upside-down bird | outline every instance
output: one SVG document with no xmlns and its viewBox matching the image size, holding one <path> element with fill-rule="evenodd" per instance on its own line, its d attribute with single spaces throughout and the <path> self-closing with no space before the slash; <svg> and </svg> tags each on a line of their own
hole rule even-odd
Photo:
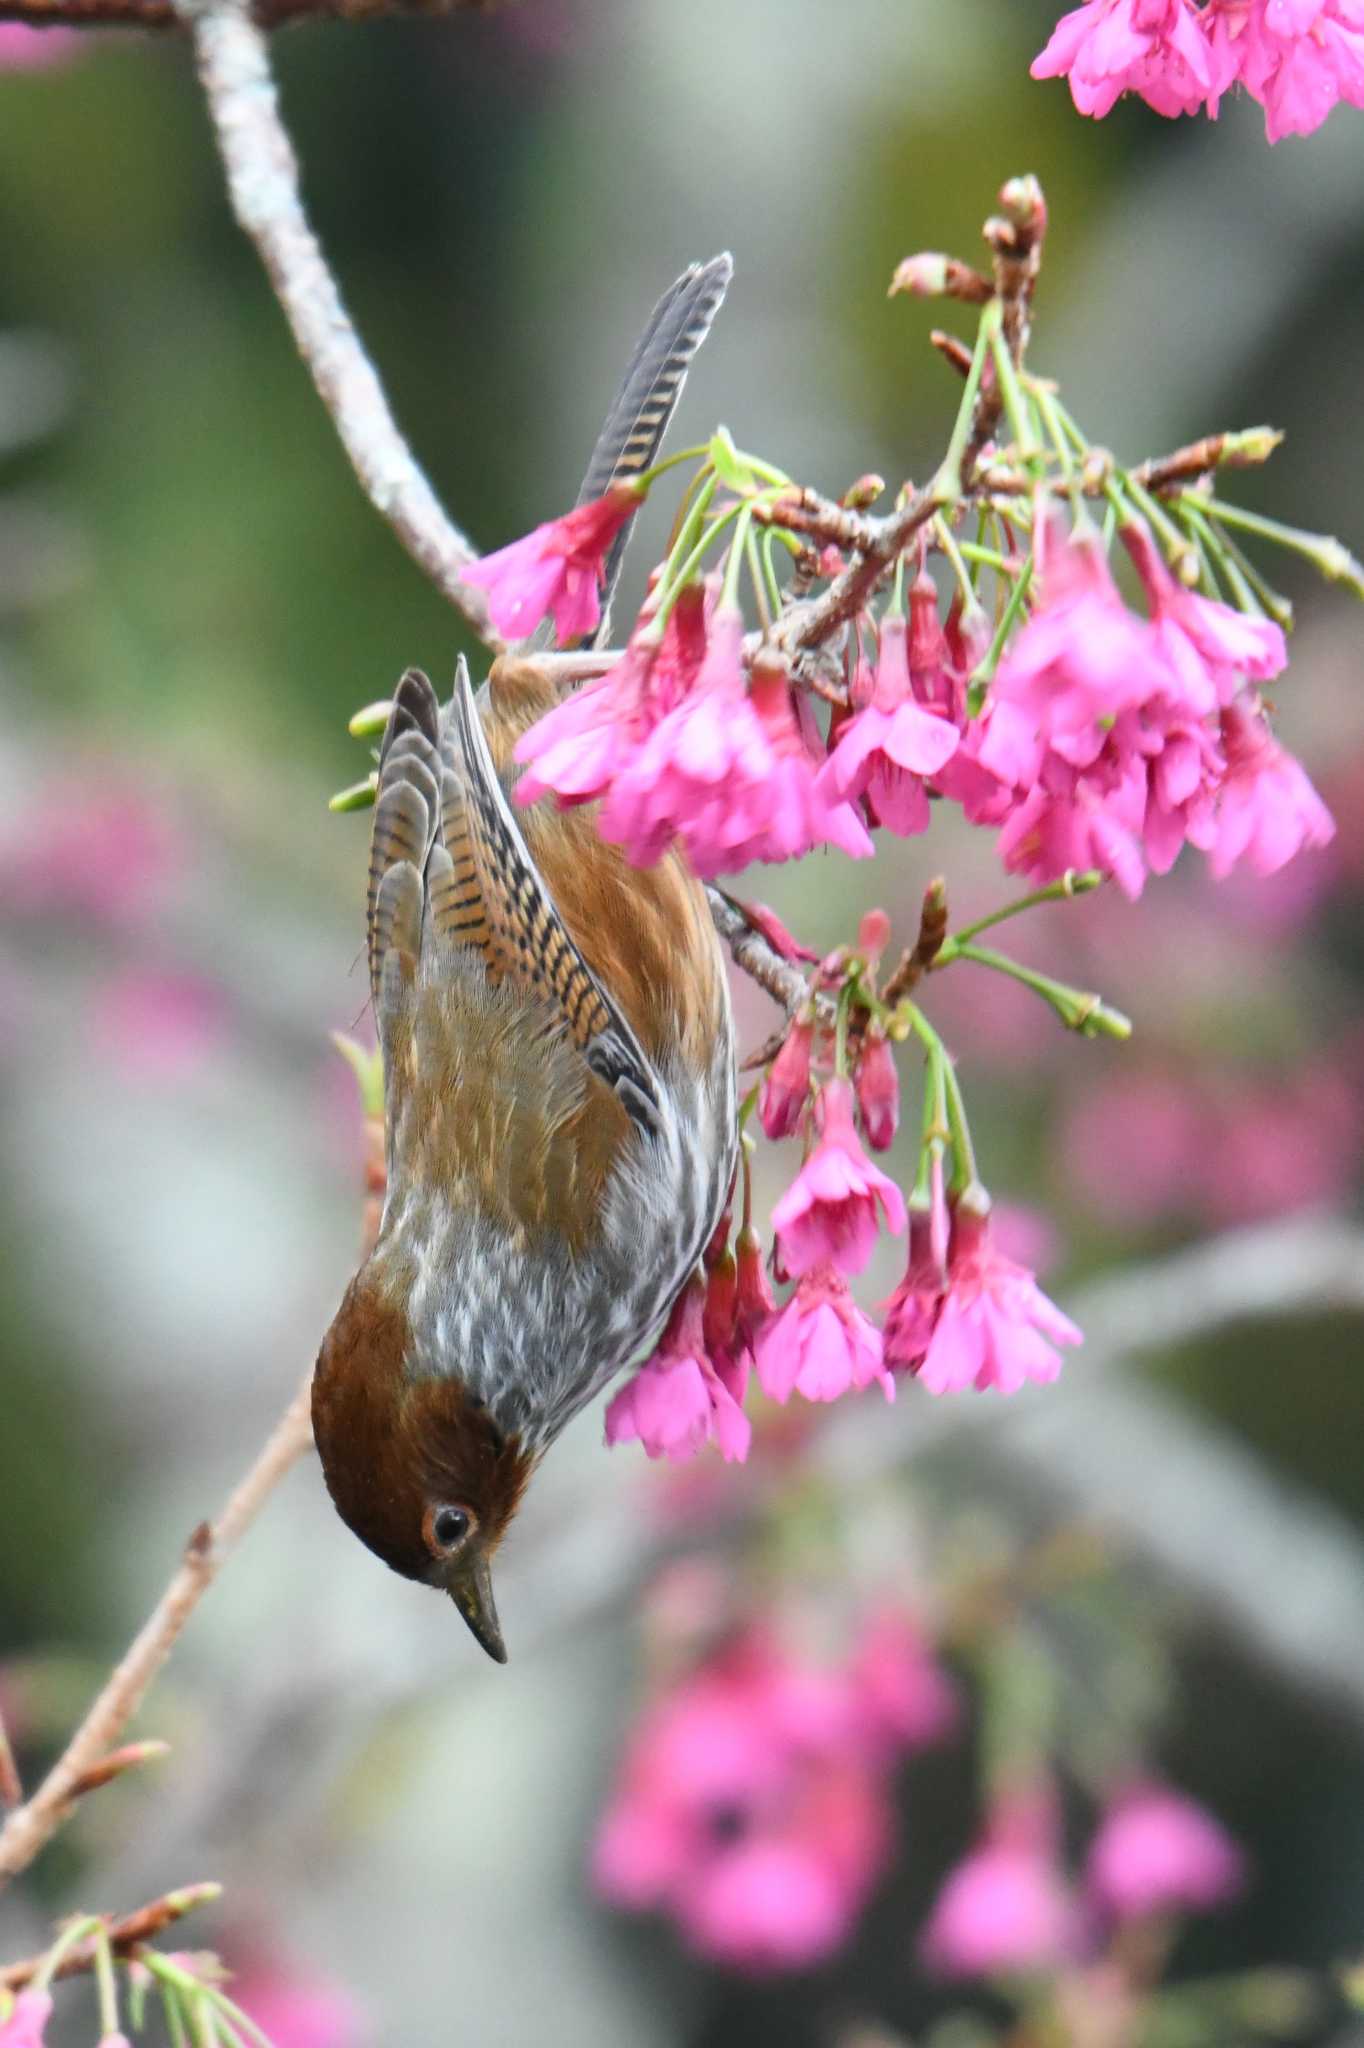
<svg viewBox="0 0 1364 2048">
<path fill-rule="evenodd" d="M 313 1384 L 313 1424 L 326 1482 L 341 1518 L 393 1570 L 449 1593 L 484 1650 L 505 1662 L 489 1566 L 540 1459 L 571 1418 L 631 1360 L 671 1306 L 715 1229 L 732 1181 L 736 1152 L 736 1061 L 725 967 L 702 886 L 675 853 L 640 871 L 596 834 L 593 808 L 514 807 L 516 740 L 557 698 L 534 654 L 501 656 L 476 697 L 462 658 L 444 710 L 424 674 L 407 671 L 394 698 L 379 758 L 368 895 L 368 963 L 384 1071 L 387 1190 L 380 1231 L 323 1341 Z M 692 360 L 722 300 L 732 267 L 727 256 L 687 270 L 655 308 L 593 452 L 580 503 L 652 464 Z M 619 545 L 608 565 L 602 629 L 619 564 Z"/>
</svg>

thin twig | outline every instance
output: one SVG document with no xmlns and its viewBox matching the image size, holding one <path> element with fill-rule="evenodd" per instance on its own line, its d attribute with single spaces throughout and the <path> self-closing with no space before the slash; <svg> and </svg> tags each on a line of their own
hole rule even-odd
<svg viewBox="0 0 1364 2048">
<path fill-rule="evenodd" d="M 929 883 L 923 897 L 919 932 L 913 947 L 905 951 L 885 987 L 882 1001 L 893 1010 L 932 966 L 941 950 L 947 934 L 948 914 L 945 879 L 938 877 Z"/>
<path fill-rule="evenodd" d="M 728 946 L 735 963 L 791 1015 L 806 1001 L 809 992 L 806 977 L 797 967 L 783 959 L 747 916 L 741 904 L 713 886 L 706 888 L 714 926 Z"/>
<path fill-rule="evenodd" d="M 25 1869 L 69 1814 L 83 1781 L 107 1758 L 205 1591 L 278 1482 L 311 1445 L 310 1372 L 214 1524 L 201 1523 L 191 1535 L 181 1561 L 153 1611 L 107 1681 L 60 1758 L 31 1798 L 11 1813 L 0 1832 L 0 1886 Z"/>
<path fill-rule="evenodd" d="M 124 1916 L 103 1915 L 103 1937 L 115 1954 L 126 1956 L 201 1905 L 211 1903 L 221 1895 L 221 1886 L 215 1883 L 200 1883 L 167 1893 Z M 53 1978 L 64 1978 L 88 1972 L 95 1967 L 100 1937 L 92 1936 L 64 1952 L 53 1973 Z M 0 1986 L 13 1992 L 24 1988 L 46 1962 L 46 1951 L 0 1967 Z"/>
<path fill-rule="evenodd" d="M 186 15 L 169 0 L 0 0 L 0 22 L 20 22 L 36 28 L 63 26 L 71 28 L 132 27 L 155 30 L 178 30 L 187 27 Z M 268 30 L 310 18 L 356 21 L 389 14 L 408 13 L 438 17 L 457 12 L 488 12 L 498 0 L 251 0 L 250 15 L 256 26 Z"/>
<path fill-rule="evenodd" d="M 773 631 L 768 642 L 783 659 L 820 644 L 856 615 L 919 529 L 941 510 L 945 501 L 931 487 L 912 494 L 901 510 L 884 518 L 866 521 L 867 537 L 849 567 L 833 580 L 819 597 L 789 608 Z"/>
<path fill-rule="evenodd" d="M 297 160 L 282 120 L 265 37 L 240 0 L 220 0 L 200 10 L 195 0 L 176 0 L 193 31 L 200 77 L 215 126 L 234 213 L 261 257 L 306 366 L 365 493 L 419 565 L 491 648 L 504 645 L 490 623 L 484 593 L 464 581 L 462 573 L 478 552 L 446 515 L 392 418 L 382 386 L 340 298 L 339 291 L 302 207 Z"/>
</svg>

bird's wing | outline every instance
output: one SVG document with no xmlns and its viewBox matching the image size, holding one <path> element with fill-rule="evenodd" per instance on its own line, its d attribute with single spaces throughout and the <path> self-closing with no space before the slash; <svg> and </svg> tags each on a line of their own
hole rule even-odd
<svg viewBox="0 0 1364 2048">
<path fill-rule="evenodd" d="M 632 1027 L 592 971 L 565 924 L 530 853 L 497 774 L 471 690 L 466 662 L 459 658 L 454 693 L 442 730 L 442 742 L 453 741 L 457 756 L 458 851 L 445 842 L 457 873 L 469 877 L 457 901 L 468 901 L 470 883 L 476 882 L 487 946 L 495 961 L 494 971 L 559 1011 L 588 1068 L 606 1082 L 636 1125 L 649 1134 L 658 1131 L 662 1113 L 660 1082 Z"/>
<path fill-rule="evenodd" d="M 410 670 L 402 677 L 395 695 L 381 749 L 372 834 L 367 905 L 367 951 L 372 993 L 382 1026 L 384 972 L 411 981 L 421 950 L 426 874 L 440 830 L 440 794 L 443 778 L 439 747 L 439 708 L 429 681 L 420 671 Z"/>
</svg>

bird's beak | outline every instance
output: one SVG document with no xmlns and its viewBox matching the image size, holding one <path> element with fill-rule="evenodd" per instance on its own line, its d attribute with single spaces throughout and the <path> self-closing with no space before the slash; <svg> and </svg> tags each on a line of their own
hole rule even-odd
<svg viewBox="0 0 1364 2048">
<path fill-rule="evenodd" d="M 483 1554 L 477 1553 L 449 1587 L 450 1595 L 477 1641 L 492 1659 L 500 1664 L 507 1663 L 508 1655 L 500 1629 L 493 1591 L 490 1564 Z"/>
</svg>

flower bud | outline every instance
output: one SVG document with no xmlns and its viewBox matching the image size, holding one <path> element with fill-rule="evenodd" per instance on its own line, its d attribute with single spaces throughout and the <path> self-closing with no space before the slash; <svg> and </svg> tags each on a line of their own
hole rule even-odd
<svg viewBox="0 0 1364 2048">
<path fill-rule="evenodd" d="M 899 1107 L 898 1077 L 893 1052 L 882 1026 L 874 1021 L 868 1026 L 856 1073 L 856 1095 L 862 1123 L 868 1142 L 875 1150 L 886 1150 L 893 1142 L 898 1125 Z"/>
<path fill-rule="evenodd" d="M 763 1082 L 758 1105 L 758 1115 L 768 1139 L 776 1140 L 793 1134 L 799 1126 L 808 1101 L 814 1028 L 814 1018 L 803 1013 L 792 1022 L 786 1037 Z"/>
<path fill-rule="evenodd" d="M 703 1334 L 706 1350 L 712 1357 L 734 1349 L 737 1293 L 737 1268 L 734 1254 L 727 1248 L 711 1263 L 708 1275 L 703 1315 Z"/>
<path fill-rule="evenodd" d="M 735 1335 L 737 1343 L 751 1348 L 756 1336 L 775 1310 L 775 1301 L 764 1265 L 761 1241 L 751 1223 L 742 1229 L 737 1240 L 737 1277 L 735 1315 Z"/>
</svg>

